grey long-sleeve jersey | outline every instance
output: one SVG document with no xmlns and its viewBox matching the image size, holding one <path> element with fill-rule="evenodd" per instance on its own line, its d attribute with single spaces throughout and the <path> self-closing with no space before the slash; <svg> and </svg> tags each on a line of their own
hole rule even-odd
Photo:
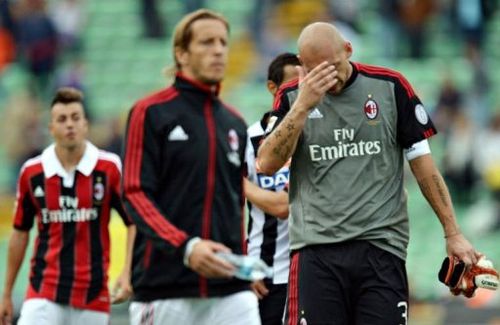
<svg viewBox="0 0 500 325">
<path fill-rule="evenodd" d="M 341 242 L 351 240 L 365 240 L 405 260 L 409 234 L 406 192 L 403 185 L 403 148 L 409 148 L 415 143 L 434 135 L 436 131 L 420 100 L 408 82 L 400 73 L 384 68 L 352 63 L 353 73 L 340 95 L 326 94 L 320 103 L 310 111 L 292 159 L 290 170 L 290 194 L 291 213 L 289 218 L 291 250 L 309 245 Z M 297 81 L 283 85 L 276 99 L 269 129 L 275 129 L 289 110 L 298 93 Z"/>
</svg>

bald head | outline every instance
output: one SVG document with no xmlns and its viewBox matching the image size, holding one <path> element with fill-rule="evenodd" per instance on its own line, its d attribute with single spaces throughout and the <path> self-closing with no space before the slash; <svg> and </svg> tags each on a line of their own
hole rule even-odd
<svg viewBox="0 0 500 325">
<path fill-rule="evenodd" d="M 304 51 L 306 52 L 315 53 L 320 55 L 326 52 L 338 52 L 345 48 L 346 41 L 334 25 L 323 22 L 317 22 L 309 25 L 304 28 L 301 33 L 298 40 L 298 47 L 300 56 Z"/>
<path fill-rule="evenodd" d="M 352 68 L 349 62 L 352 52 L 351 44 L 345 40 L 336 27 L 331 24 L 322 22 L 317 22 L 309 25 L 304 28 L 301 33 L 298 40 L 298 51 L 301 62 L 306 72 L 313 70 L 317 66 L 326 61 L 331 65 L 335 66 L 337 83 L 330 91 L 332 93 L 340 93 L 352 73 Z"/>
</svg>

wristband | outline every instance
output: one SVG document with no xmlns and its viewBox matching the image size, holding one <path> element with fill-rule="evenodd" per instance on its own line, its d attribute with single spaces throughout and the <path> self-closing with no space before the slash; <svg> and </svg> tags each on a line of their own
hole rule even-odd
<svg viewBox="0 0 500 325">
<path fill-rule="evenodd" d="M 194 245 L 200 241 L 201 241 L 201 238 L 197 237 L 194 237 L 187 242 L 185 251 L 183 259 L 183 262 L 186 267 L 189 267 L 189 258 L 192 252 Z"/>
</svg>

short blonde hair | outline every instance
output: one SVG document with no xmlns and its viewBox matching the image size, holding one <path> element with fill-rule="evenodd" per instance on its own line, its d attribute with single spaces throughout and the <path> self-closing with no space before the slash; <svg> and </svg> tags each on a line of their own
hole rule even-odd
<svg viewBox="0 0 500 325">
<path fill-rule="evenodd" d="M 229 34 L 230 28 L 229 24 L 225 18 L 220 14 L 207 9 L 200 9 L 195 11 L 184 16 L 179 22 L 174 29 L 173 42 L 172 51 L 173 49 L 173 56 L 175 63 L 175 71 L 180 71 L 180 64 L 177 59 L 176 54 L 176 49 L 187 50 L 191 41 L 193 37 L 192 28 L 193 23 L 199 20 L 206 19 L 212 19 L 220 21 L 225 25 Z"/>
</svg>

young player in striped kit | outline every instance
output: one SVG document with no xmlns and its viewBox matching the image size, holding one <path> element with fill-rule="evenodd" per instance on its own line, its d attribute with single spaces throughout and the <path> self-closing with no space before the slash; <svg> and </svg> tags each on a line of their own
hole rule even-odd
<svg viewBox="0 0 500 325">
<path fill-rule="evenodd" d="M 273 278 L 253 283 L 252 288 L 259 298 L 259 309 L 261 320 L 263 325 L 281 324 L 286 298 L 286 291 L 288 278 L 289 260 L 288 216 L 288 196 L 287 192 L 289 169 L 287 164 L 272 176 L 266 176 L 255 169 L 255 154 L 263 139 L 270 111 L 259 120 L 248 128 L 249 142 L 247 146 L 246 158 L 248 170 L 248 177 L 245 181 L 245 194 L 248 200 L 249 211 L 248 244 L 248 255 L 257 256 L 273 267 L 274 274 Z M 291 53 L 284 53 L 277 56 L 270 64 L 268 69 L 267 88 L 274 97 L 280 86 L 297 77 L 296 65 L 301 65 L 296 55 Z"/>
<path fill-rule="evenodd" d="M 111 299 L 108 289 L 108 274 L 110 243 L 108 227 L 112 207 L 118 212 L 127 227 L 126 262 L 118 282 L 119 292 L 115 299 L 122 301 L 130 295 L 131 248 L 135 234 L 135 228 L 124 211 L 120 196 L 121 164 L 118 156 L 98 149 L 86 139 L 88 131 L 88 123 L 84 113 L 81 92 L 72 88 L 60 88 L 53 99 L 49 128 L 55 143 L 45 149 L 41 155 L 27 161 L 23 166 L 19 176 L 14 219 L 14 229 L 10 239 L 5 286 L 0 311 L 0 324 L 11 324 L 13 315 L 11 293 L 26 251 L 30 230 L 36 220 L 38 232 L 32 257 L 28 288 L 18 324 L 23 325 L 35 324 L 40 325 L 103 325 L 108 324 Z"/>
</svg>

